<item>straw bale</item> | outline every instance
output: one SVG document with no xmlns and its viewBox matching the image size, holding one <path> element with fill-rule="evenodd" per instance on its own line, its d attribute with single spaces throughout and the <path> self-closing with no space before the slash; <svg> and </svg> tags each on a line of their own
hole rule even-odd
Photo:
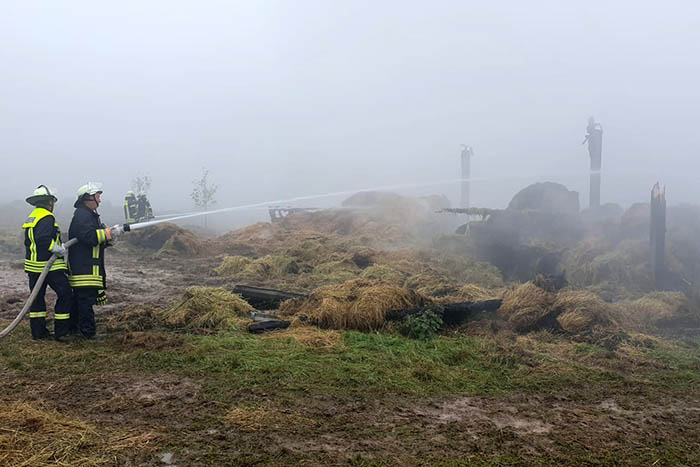
<svg viewBox="0 0 700 467">
<path fill-rule="evenodd" d="M 504 296 L 502 305 L 499 311 L 513 325 L 516 330 L 521 332 L 530 330 L 534 328 L 541 322 L 551 316 L 554 311 L 553 303 L 555 298 L 546 291 L 536 286 L 532 282 L 528 282 L 517 287 L 507 290 Z"/>
<path fill-rule="evenodd" d="M 380 281 L 363 279 L 354 279 L 343 284 L 323 287 L 314 291 L 308 299 L 302 300 L 292 300 L 281 303 L 280 313 L 286 316 L 299 315 L 304 315 L 312 322 L 323 328 L 340 329 L 351 329 L 365 331 L 376 330 L 384 326 L 386 311 L 397 309 L 413 308 L 425 305 L 428 301 L 424 296 L 411 290 L 384 283 Z"/>
<path fill-rule="evenodd" d="M 626 328 L 646 332 L 657 332 L 672 329 L 695 328 L 700 327 L 700 312 L 696 304 L 690 301 L 686 295 L 680 292 L 651 292 L 635 300 L 626 300 L 615 303 L 613 307 L 613 314 Z"/>
<path fill-rule="evenodd" d="M 188 288 L 179 302 L 170 308 L 159 313 L 168 327 L 193 331 L 213 331 L 225 329 L 232 327 L 241 327 L 248 323 L 248 315 L 253 309 L 245 300 L 223 288 L 194 286 Z"/>
<path fill-rule="evenodd" d="M 611 326 L 613 323 L 610 316 L 610 306 L 591 292 L 583 290 L 566 290 L 557 294 L 553 306 L 562 312 L 557 317 L 557 321 L 561 327 L 565 332 L 573 334 L 579 334 L 590 330 L 595 326 Z"/>
<path fill-rule="evenodd" d="M 149 250 L 154 250 L 160 255 L 197 255 L 205 250 L 204 243 L 192 232 L 170 223 L 157 224 L 140 230 L 134 231 L 125 237 L 127 242 L 132 245 Z"/>
<path fill-rule="evenodd" d="M 152 443 L 158 436 L 153 433 L 116 432 L 100 429 L 73 416 L 68 417 L 35 401 L 30 403 L 12 401 L 3 405 L 0 417 L 0 465 L 10 466 L 61 465 L 81 466 L 112 465 L 123 455 L 127 455 L 136 450 L 149 450 L 153 448 Z"/>
<path fill-rule="evenodd" d="M 652 289 L 651 279 L 648 270 L 648 240 L 639 239 L 625 240 L 614 246 L 606 245 L 606 240 L 599 237 L 583 241 L 565 253 L 562 260 L 561 268 L 566 271 L 568 281 L 580 287 L 594 286 L 602 290 L 611 290 L 612 294 L 617 296 L 631 293 L 648 291 Z"/>
</svg>

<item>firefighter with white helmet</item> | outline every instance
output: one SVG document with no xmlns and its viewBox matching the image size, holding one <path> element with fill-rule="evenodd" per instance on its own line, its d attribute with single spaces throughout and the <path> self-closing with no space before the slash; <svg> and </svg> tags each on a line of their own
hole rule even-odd
<svg viewBox="0 0 700 467">
<path fill-rule="evenodd" d="M 33 290 L 41 273 L 54 253 L 59 258 L 53 263 L 39 292 L 29 311 L 30 317 L 30 326 L 33 339 L 42 339 L 49 338 L 50 334 L 46 326 L 47 307 L 45 301 L 45 293 L 47 285 L 55 291 L 57 299 L 54 309 L 54 334 L 56 339 L 60 340 L 69 333 L 71 325 L 72 290 L 66 275 L 68 269 L 64 257 L 66 250 L 61 241 L 60 229 L 53 213 L 55 204 L 58 200 L 55 191 L 42 184 L 25 201 L 35 207 L 23 225 L 26 251 L 24 270 L 28 273 L 30 290 Z"/>
<path fill-rule="evenodd" d="M 106 275 L 104 259 L 104 250 L 107 245 L 124 231 L 120 224 L 108 229 L 101 221 L 97 209 L 101 201 L 102 188 L 100 183 L 89 182 L 77 189 L 77 199 L 74 205 L 76 209 L 69 230 L 69 239 L 77 238 L 78 242 L 69 249 L 70 276 L 69 281 L 74 290 L 75 309 L 77 321 L 77 329 L 84 338 L 92 339 L 96 337 L 96 328 L 93 305 L 106 303 L 105 291 L 106 287 Z"/>
</svg>

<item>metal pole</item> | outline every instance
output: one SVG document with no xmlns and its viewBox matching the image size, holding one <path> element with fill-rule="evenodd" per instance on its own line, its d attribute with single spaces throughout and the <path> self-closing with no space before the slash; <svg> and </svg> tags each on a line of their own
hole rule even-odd
<svg viewBox="0 0 700 467">
<path fill-rule="evenodd" d="M 590 160 L 590 180 L 589 203 L 589 207 L 594 208 L 600 206 L 601 198 L 600 194 L 601 188 L 602 151 L 602 137 L 603 133 L 602 126 L 598 123 L 596 123 L 593 117 L 590 116 L 587 127 L 587 133 L 584 142 L 588 142 L 588 149 Z"/>
<path fill-rule="evenodd" d="M 652 189 L 651 196 L 650 247 L 650 267 L 653 285 L 656 290 L 661 290 L 665 289 L 666 283 L 665 247 L 666 225 L 666 207 L 665 188 L 662 189 L 657 182 Z"/>
<path fill-rule="evenodd" d="M 460 208 L 467 209 L 470 207 L 470 190 L 471 168 L 471 158 L 473 155 L 473 149 L 469 146 L 463 145 L 463 149 L 461 153 L 461 191 Z"/>
</svg>

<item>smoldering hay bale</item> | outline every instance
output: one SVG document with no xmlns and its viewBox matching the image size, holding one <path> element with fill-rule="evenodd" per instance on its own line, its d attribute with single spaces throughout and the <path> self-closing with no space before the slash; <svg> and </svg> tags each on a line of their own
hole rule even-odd
<svg viewBox="0 0 700 467">
<path fill-rule="evenodd" d="M 163 329 L 201 333 L 213 332 L 227 329 L 231 327 L 243 328 L 250 322 L 249 314 L 253 309 L 245 300 L 223 288 L 195 286 L 187 288 L 182 297 L 167 307 L 163 308 L 147 305 L 137 305 L 121 313 L 113 315 L 108 319 L 108 326 L 113 329 L 132 331 L 141 331 L 155 329 Z"/>
<path fill-rule="evenodd" d="M 192 232 L 170 223 L 163 223 L 154 225 L 141 229 L 130 232 L 124 239 L 130 244 L 148 250 L 156 251 L 160 255 L 196 255 L 203 252 L 206 248 L 205 243 L 201 240 Z"/>
<path fill-rule="evenodd" d="M 310 322 L 315 323 L 320 327 L 340 330 L 347 329 L 366 331 L 381 329 L 385 323 L 385 313 L 390 310 L 421 307 L 430 302 L 427 298 L 417 292 L 375 280 L 355 279 L 342 284 L 323 287 L 314 291 L 308 299 L 302 300 L 292 300 L 283 302 L 280 308 L 280 313 L 284 316 L 306 316 Z"/>
<path fill-rule="evenodd" d="M 193 331 L 216 330 L 226 329 L 233 326 L 240 327 L 243 322 L 247 322 L 247 316 L 253 309 L 245 300 L 223 288 L 193 286 L 186 290 L 179 302 L 164 312 L 165 323 L 171 327 Z"/>
<path fill-rule="evenodd" d="M 554 298 L 552 294 L 538 287 L 531 282 L 510 289 L 505 292 L 502 305 L 499 311 L 514 327 L 517 331 L 524 332 L 535 328 L 540 323 L 550 316 L 554 311 Z"/>
<path fill-rule="evenodd" d="M 700 329 L 700 310 L 697 304 L 688 298 L 683 292 L 652 292 L 634 300 L 626 300 L 615 303 L 612 307 L 613 314 L 625 328 L 642 332 L 678 331 Z"/>
<path fill-rule="evenodd" d="M 555 298 L 553 306 L 561 312 L 557 317 L 557 321 L 563 331 L 572 334 L 577 334 L 584 333 L 591 330 L 595 326 L 609 327 L 614 325 L 610 312 L 610 305 L 604 302 L 594 294 L 588 291 L 582 290 L 566 290 L 558 293 Z"/>
</svg>

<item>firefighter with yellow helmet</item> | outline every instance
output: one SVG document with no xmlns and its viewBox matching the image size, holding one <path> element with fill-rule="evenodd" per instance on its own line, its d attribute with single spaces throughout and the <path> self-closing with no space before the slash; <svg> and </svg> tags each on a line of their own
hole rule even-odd
<svg viewBox="0 0 700 467">
<path fill-rule="evenodd" d="M 47 285 L 51 287 L 57 295 L 57 299 L 54 309 L 54 334 L 56 339 L 60 340 L 69 333 L 71 324 L 72 291 L 66 274 L 68 268 L 63 257 L 67 251 L 61 241 L 60 229 L 53 213 L 55 204 L 58 200 L 54 191 L 44 185 L 40 185 L 25 201 L 35 207 L 22 226 L 24 233 L 24 240 L 26 251 L 24 268 L 28 275 L 30 289 L 33 290 L 41 273 L 54 253 L 59 258 L 53 263 L 35 300 L 30 307 L 30 326 L 33 339 L 42 339 L 49 338 L 50 334 L 46 326 L 47 307 L 45 301 L 45 294 Z"/>
<path fill-rule="evenodd" d="M 100 183 L 89 182 L 77 189 L 77 199 L 74 205 L 75 211 L 69 229 L 69 238 L 79 240 L 70 248 L 68 253 L 71 272 L 69 278 L 70 284 L 74 290 L 75 309 L 77 321 L 77 329 L 84 338 L 91 339 L 96 338 L 96 326 L 93 305 L 106 303 L 105 291 L 106 287 L 106 275 L 104 259 L 105 247 L 124 231 L 120 224 L 108 229 L 101 221 L 97 209 L 101 201 L 102 188 Z"/>
</svg>

